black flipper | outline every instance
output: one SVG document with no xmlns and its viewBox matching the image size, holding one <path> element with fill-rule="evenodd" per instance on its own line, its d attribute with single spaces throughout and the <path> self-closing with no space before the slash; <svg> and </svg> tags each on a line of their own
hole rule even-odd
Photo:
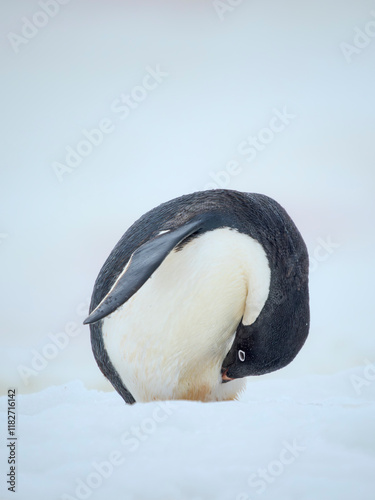
<svg viewBox="0 0 375 500">
<path fill-rule="evenodd" d="M 84 324 L 94 323 L 102 319 L 110 314 L 123 304 L 137 292 L 150 277 L 172 250 L 185 239 L 202 228 L 202 219 L 199 217 L 192 220 L 176 229 L 167 231 L 142 245 L 133 252 L 125 268 L 116 280 L 109 292 L 85 320 Z"/>
</svg>

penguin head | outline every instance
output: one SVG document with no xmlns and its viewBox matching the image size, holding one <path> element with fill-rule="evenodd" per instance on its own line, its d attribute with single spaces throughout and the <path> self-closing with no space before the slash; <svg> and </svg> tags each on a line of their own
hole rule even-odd
<svg viewBox="0 0 375 500">
<path fill-rule="evenodd" d="M 302 347 L 308 335 L 310 322 L 309 307 L 308 276 L 308 259 L 306 247 L 302 245 L 299 255 L 294 255 L 293 259 L 280 260 L 274 259 L 271 280 L 270 292 L 263 309 L 254 323 L 250 325 L 239 324 L 236 332 L 235 339 L 222 365 L 222 376 L 223 382 L 252 375 L 262 375 L 283 368 L 293 360 Z"/>
</svg>

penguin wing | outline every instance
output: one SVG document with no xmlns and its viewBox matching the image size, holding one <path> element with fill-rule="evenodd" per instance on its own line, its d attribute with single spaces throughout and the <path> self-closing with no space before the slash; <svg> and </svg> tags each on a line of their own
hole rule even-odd
<svg viewBox="0 0 375 500">
<path fill-rule="evenodd" d="M 143 244 L 134 251 L 124 269 L 119 275 L 109 292 L 85 320 L 83 324 L 89 324 L 97 322 L 110 314 L 123 304 L 137 292 L 150 277 L 172 250 L 181 242 L 192 234 L 198 231 L 203 226 L 204 222 L 201 217 L 193 219 L 176 229 L 164 231 L 153 239 Z"/>
</svg>

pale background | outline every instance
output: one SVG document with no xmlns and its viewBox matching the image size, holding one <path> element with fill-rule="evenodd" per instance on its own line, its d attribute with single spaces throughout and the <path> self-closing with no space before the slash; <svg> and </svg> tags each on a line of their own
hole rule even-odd
<svg viewBox="0 0 375 500">
<path fill-rule="evenodd" d="M 11 32 L 21 35 L 22 17 L 30 17 L 41 8 L 33 1 L 21 0 L 2 4 L 1 27 L 2 136 L 3 144 L 0 191 L 1 340 L 0 391 L 16 386 L 21 394 L 79 379 L 89 388 L 110 388 L 95 363 L 89 340 L 89 327 L 85 327 L 26 381 L 20 375 L 20 366 L 32 368 L 33 359 L 51 342 L 49 335 L 64 331 L 68 321 L 82 325 L 95 277 L 111 249 L 132 222 L 152 207 L 182 194 L 203 189 L 212 180 L 210 173 L 224 170 L 230 160 L 239 160 L 243 172 L 230 178 L 225 188 L 264 193 L 278 200 L 295 220 L 305 239 L 312 257 L 318 251 L 324 260 L 314 263 L 311 279 L 311 335 L 299 356 L 288 368 L 267 377 L 295 377 L 307 373 L 333 373 L 375 360 L 375 339 L 373 321 L 374 246 L 375 38 L 371 38 L 348 63 L 340 47 L 341 42 L 353 43 L 354 31 L 375 19 L 375 3 L 370 1 L 244 1 L 219 17 L 212 1 L 144 1 L 72 0 L 15 54 L 7 35 Z M 82 130 L 95 128 L 107 116 L 116 129 L 60 183 L 51 166 L 54 161 L 64 162 L 66 145 L 74 147 L 83 139 Z M 111 103 L 141 83 L 148 66 L 158 66 L 169 76 L 123 121 L 111 109 Z M 284 108 L 296 116 L 249 164 L 237 151 L 238 144 L 267 126 L 276 109 Z M 331 253 L 316 250 L 328 238 L 336 244 Z"/>
</svg>

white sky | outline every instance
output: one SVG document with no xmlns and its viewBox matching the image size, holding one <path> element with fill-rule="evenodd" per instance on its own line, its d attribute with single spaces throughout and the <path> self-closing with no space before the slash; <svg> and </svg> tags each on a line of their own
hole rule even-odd
<svg viewBox="0 0 375 500">
<path fill-rule="evenodd" d="M 211 1 L 147 2 L 71 0 L 15 54 L 8 36 L 12 32 L 21 37 L 24 15 L 30 20 L 40 9 L 38 3 L 22 0 L 2 6 L 1 27 L 2 136 L 3 144 L 0 190 L 1 355 L 0 390 L 16 385 L 22 393 L 78 378 L 90 387 L 105 387 L 91 352 L 88 326 L 82 329 L 26 386 L 17 369 L 20 364 L 31 367 L 34 349 L 40 352 L 50 340 L 49 335 L 63 331 L 67 322 L 83 323 L 84 315 L 81 304 L 90 296 L 94 280 L 108 253 L 130 224 L 147 210 L 175 196 L 203 189 L 215 172 L 224 170 L 231 159 L 239 162 L 242 171 L 229 179 L 228 188 L 268 194 L 278 200 L 295 220 L 305 238 L 312 256 L 327 238 L 339 245 L 322 257 L 311 276 L 312 330 L 308 341 L 293 365 L 272 376 L 285 377 L 307 372 L 320 373 L 333 372 L 374 360 L 375 339 L 372 319 L 374 266 L 373 261 L 374 169 L 375 37 L 368 39 L 348 63 L 339 44 L 353 42 L 356 27 L 363 29 L 375 18 L 373 1 L 245 1 L 220 19 Z M 84 137 L 81 130 L 95 128 L 107 117 L 115 129 L 60 183 L 52 168 L 53 161 L 64 162 L 66 145 L 75 148 Z M 275 112 L 284 108 L 296 117 L 264 147 L 250 164 L 237 150 L 239 144 L 268 126 Z M 142 83 L 148 67 L 159 67 L 168 74 L 124 120 L 113 109 L 113 103 Z"/>
</svg>

